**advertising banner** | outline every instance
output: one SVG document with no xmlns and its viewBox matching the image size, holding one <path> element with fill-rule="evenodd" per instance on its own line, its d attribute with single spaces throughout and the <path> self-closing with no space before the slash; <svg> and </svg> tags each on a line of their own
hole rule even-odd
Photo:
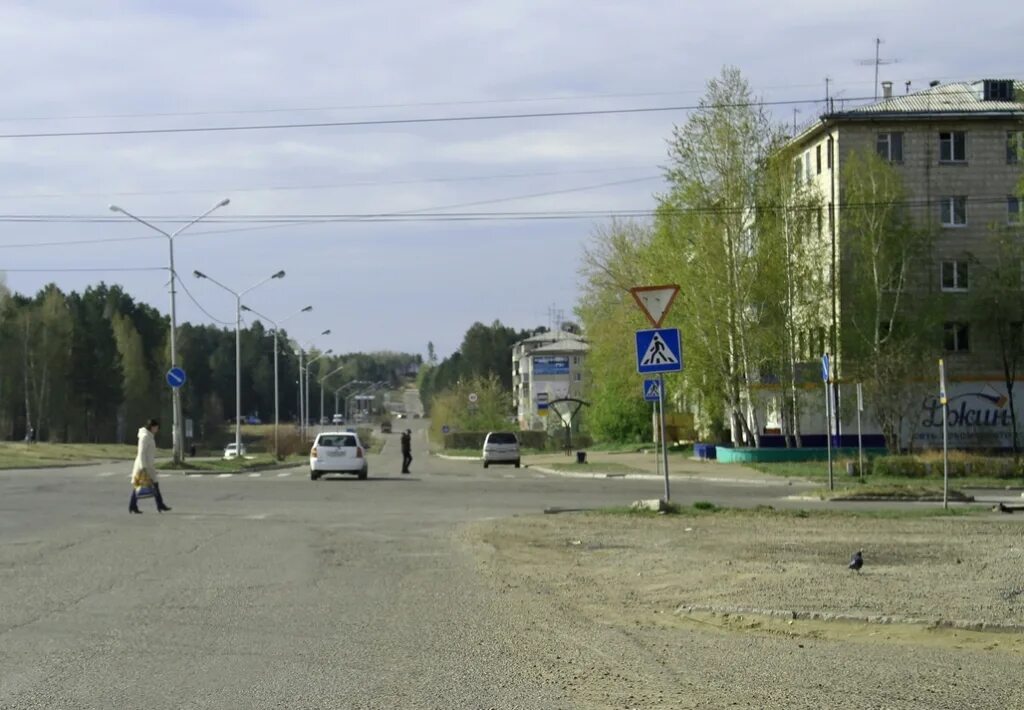
<svg viewBox="0 0 1024 710">
<path fill-rule="evenodd" d="M 534 376 L 554 375 L 564 375 L 568 376 L 570 373 L 569 358 L 565 356 L 546 356 L 542 357 L 538 356 L 533 358 L 533 372 Z"/>
</svg>

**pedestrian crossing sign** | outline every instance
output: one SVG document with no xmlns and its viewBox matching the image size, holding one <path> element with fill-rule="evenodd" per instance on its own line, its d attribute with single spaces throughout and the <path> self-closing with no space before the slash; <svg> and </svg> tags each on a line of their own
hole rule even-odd
<svg viewBox="0 0 1024 710">
<path fill-rule="evenodd" d="M 670 372 L 680 372 L 683 368 L 683 358 L 682 353 L 680 331 L 674 328 L 665 328 L 661 329 L 643 330 L 635 332 L 637 361 L 637 369 L 640 374 L 646 374 Z"/>
<path fill-rule="evenodd" d="M 651 379 L 646 379 L 644 382 L 644 401 L 655 402 L 660 401 L 661 393 L 661 385 L 659 380 Z"/>
</svg>

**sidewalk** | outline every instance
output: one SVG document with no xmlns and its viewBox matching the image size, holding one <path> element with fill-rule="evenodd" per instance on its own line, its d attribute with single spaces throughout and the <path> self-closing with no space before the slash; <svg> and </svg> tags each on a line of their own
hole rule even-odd
<svg viewBox="0 0 1024 710">
<path fill-rule="evenodd" d="M 575 465 L 575 457 L 557 453 L 525 456 L 523 462 L 531 468 L 542 472 L 568 476 L 645 478 L 662 476 L 658 463 L 658 456 L 652 448 L 650 453 L 621 453 L 587 452 L 587 465 Z M 679 455 L 669 454 L 669 478 L 696 478 L 705 480 L 744 483 L 775 483 L 784 484 L 797 483 L 794 479 L 765 474 L 739 464 L 704 461 Z M 572 465 L 572 471 L 561 471 L 551 467 L 559 465 Z M 603 465 L 607 466 L 606 470 L 602 470 Z"/>
</svg>

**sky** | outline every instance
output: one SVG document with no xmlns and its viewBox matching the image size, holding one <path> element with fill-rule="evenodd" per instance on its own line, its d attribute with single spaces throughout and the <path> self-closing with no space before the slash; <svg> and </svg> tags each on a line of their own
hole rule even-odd
<svg viewBox="0 0 1024 710">
<path fill-rule="evenodd" d="M 1024 76 L 1024 11 L 1013 1 L 979 0 L 969 5 L 938 0 L 833 2 L 732 0 L 711 4 L 656 0 L 504 0 L 499 2 L 383 0 L 371 3 L 299 0 L 7 1 L 0 5 L 0 65 L 7 69 L 0 101 L 0 269 L 11 289 L 30 295 L 51 281 L 67 291 L 102 282 L 122 284 L 135 298 L 167 312 L 167 238 L 107 210 L 113 203 L 171 232 L 182 224 L 159 219 L 198 216 L 225 197 L 232 202 L 174 239 L 180 321 L 234 324 L 235 297 L 192 274 L 198 269 L 238 292 L 283 269 L 287 275 L 248 292 L 243 302 L 285 326 L 303 345 L 343 352 L 389 350 L 424 353 L 431 340 L 442 357 L 455 350 L 471 323 L 499 321 L 520 329 L 548 324 L 552 307 L 570 316 L 577 299 L 581 248 L 611 212 L 652 209 L 661 190 L 668 138 L 724 64 L 740 67 L 759 97 L 783 103 L 773 108 L 780 122 L 806 122 L 818 114 L 828 75 L 833 96 L 853 100 L 874 94 L 873 68 L 857 62 L 874 57 L 874 37 L 883 37 L 881 79 L 924 89 L 929 81 Z M 680 106 L 671 111 L 366 125 L 374 121 L 555 113 Z M 276 129 L 41 137 L 37 134 L 268 125 L 292 125 Z M 309 215 L 340 215 L 341 221 L 310 223 Z M 340 122 L 364 125 L 300 127 L 293 124 Z M 371 222 L 352 215 L 391 215 Z M 288 318 L 308 304 L 313 312 Z"/>
</svg>

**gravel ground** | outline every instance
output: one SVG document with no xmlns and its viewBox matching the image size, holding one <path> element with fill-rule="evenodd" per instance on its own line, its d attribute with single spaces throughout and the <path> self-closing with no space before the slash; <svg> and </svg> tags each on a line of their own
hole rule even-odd
<svg viewBox="0 0 1024 710">
<path fill-rule="evenodd" d="M 920 620 L 1024 626 L 1024 528 L 1019 520 L 960 518 L 897 519 L 814 515 L 804 518 L 783 515 L 722 513 L 686 517 L 649 517 L 582 514 L 522 518 L 478 524 L 464 531 L 487 577 L 522 618 L 549 631 L 550 643 L 534 651 L 553 684 L 581 708 L 1024 708 L 1018 670 L 1024 655 L 1024 633 L 976 631 L 898 622 Z M 888 618 L 887 624 L 769 617 L 751 610 L 773 610 Z M 863 549 L 866 563 L 860 576 L 845 568 L 855 549 Z"/>
</svg>

